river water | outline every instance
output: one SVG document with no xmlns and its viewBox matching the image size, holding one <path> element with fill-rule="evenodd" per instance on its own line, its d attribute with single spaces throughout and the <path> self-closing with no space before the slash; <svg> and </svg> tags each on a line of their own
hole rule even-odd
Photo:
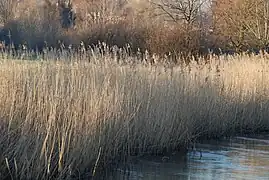
<svg viewBox="0 0 269 180">
<path fill-rule="evenodd" d="M 242 137 L 235 137 L 231 139 L 226 139 L 219 141 L 209 141 L 196 144 L 194 149 L 189 151 L 187 155 L 183 157 L 174 153 L 168 156 L 158 157 L 154 156 L 139 158 L 134 158 L 127 163 L 129 164 L 120 164 L 111 171 L 104 179 L 114 180 L 227 180 L 231 179 L 242 180 L 269 180 L 269 134 L 268 136 Z"/>
</svg>

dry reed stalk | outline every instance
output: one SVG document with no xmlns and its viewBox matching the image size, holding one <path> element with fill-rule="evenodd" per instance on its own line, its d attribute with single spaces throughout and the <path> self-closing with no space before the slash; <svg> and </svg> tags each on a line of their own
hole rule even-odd
<svg viewBox="0 0 269 180">
<path fill-rule="evenodd" d="M 221 61 L 212 56 L 210 64 L 198 64 L 194 62 L 187 66 L 168 68 L 161 66 L 145 66 L 140 64 L 124 65 L 116 65 L 113 59 L 106 58 L 106 62 L 100 63 L 106 57 L 96 56 L 95 62 L 75 61 L 68 62 L 60 61 L 49 61 L 45 62 L 31 61 L 1 60 L 0 75 L 0 124 L 1 162 L 0 166 L 2 178 L 15 176 L 19 179 L 27 179 L 34 177 L 39 179 L 54 178 L 68 178 L 82 173 L 96 171 L 95 164 L 105 163 L 117 156 L 148 153 L 161 153 L 164 149 L 179 150 L 178 147 L 200 136 L 218 136 L 247 130 L 256 131 L 269 129 L 268 117 L 269 101 L 269 62 L 263 57 L 254 56 L 250 57 L 233 56 Z M 12 160 L 16 158 L 16 163 Z"/>
</svg>

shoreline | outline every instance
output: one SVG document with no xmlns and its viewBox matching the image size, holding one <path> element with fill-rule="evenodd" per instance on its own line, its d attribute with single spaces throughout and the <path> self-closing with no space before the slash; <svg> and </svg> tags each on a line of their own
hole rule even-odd
<svg viewBox="0 0 269 180">
<path fill-rule="evenodd" d="M 219 61 L 213 58 L 209 64 L 198 64 L 194 62 L 187 66 L 167 68 L 158 65 L 152 66 L 139 64 L 122 66 L 114 62 L 111 56 L 101 56 L 95 56 L 95 63 L 86 61 L 76 61 L 68 63 L 60 61 L 49 61 L 45 63 L 38 61 L 1 60 L 0 75 L 0 112 L 1 116 L 0 129 L 0 142 L 3 147 L 0 151 L 1 168 L 4 173 L 3 178 L 25 179 L 33 177 L 41 179 L 59 179 L 64 178 L 69 179 L 76 175 L 87 174 L 95 169 L 96 173 L 106 166 L 133 156 L 149 154 L 163 156 L 177 150 L 183 151 L 183 155 L 189 146 L 205 139 L 217 139 L 226 135 L 258 133 L 264 130 L 269 131 L 268 113 L 269 105 L 268 83 L 269 79 L 268 60 L 262 56 L 229 56 L 227 61 Z M 132 60 L 132 56 L 127 60 Z"/>
</svg>

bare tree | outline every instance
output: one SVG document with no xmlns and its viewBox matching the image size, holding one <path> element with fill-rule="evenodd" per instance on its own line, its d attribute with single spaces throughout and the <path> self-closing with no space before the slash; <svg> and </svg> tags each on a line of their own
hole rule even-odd
<svg viewBox="0 0 269 180">
<path fill-rule="evenodd" d="M 200 14 L 202 5 L 204 4 L 205 0 L 156 0 L 150 2 L 160 11 L 155 15 L 160 16 L 167 16 L 169 20 L 171 20 L 175 22 L 185 23 L 188 25 L 192 25 L 198 18 Z"/>
<path fill-rule="evenodd" d="M 227 0 L 219 0 L 216 5 L 215 10 L 215 18 L 214 18 L 217 31 L 220 36 L 225 37 L 228 41 L 231 47 L 238 51 L 245 50 L 249 48 L 256 48 L 261 49 L 269 47 L 269 1 L 265 0 L 239 0 L 235 1 Z"/>
<path fill-rule="evenodd" d="M 0 0 L 0 22 L 4 24 L 10 20 L 14 18 L 15 14 L 15 9 L 18 3 L 18 1 L 16 0 Z"/>
<path fill-rule="evenodd" d="M 125 6 L 128 2 L 128 0 L 73 0 L 78 10 L 78 18 L 82 21 L 83 21 L 84 26 L 86 22 L 86 24 L 99 23 L 104 24 L 108 21 L 109 21 L 111 17 L 115 16 L 120 15 L 120 14 Z"/>
</svg>

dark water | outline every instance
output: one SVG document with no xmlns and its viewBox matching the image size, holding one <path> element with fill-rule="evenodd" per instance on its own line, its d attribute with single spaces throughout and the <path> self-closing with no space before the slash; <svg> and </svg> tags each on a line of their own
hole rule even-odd
<svg viewBox="0 0 269 180">
<path fill-rule="evenodd" d="M 164 157 L 154 157 L 134 158 L 126 165 L 123 164 L 113 170 L 109 176 L 104 179 L 117 180 L 176 180 L 180 179 L 185 180 L 225 180 L 229 179 L 244 180 L 269 180 L 269 135 L 267 136 L 257 137 L 236 137 L 232 139 L 228 139 L 219 141 L 212 141 L 195 145 L 196 150 L 189 151 L 185 158 L 176 154 L 172 154 Z"/>
</svg>

